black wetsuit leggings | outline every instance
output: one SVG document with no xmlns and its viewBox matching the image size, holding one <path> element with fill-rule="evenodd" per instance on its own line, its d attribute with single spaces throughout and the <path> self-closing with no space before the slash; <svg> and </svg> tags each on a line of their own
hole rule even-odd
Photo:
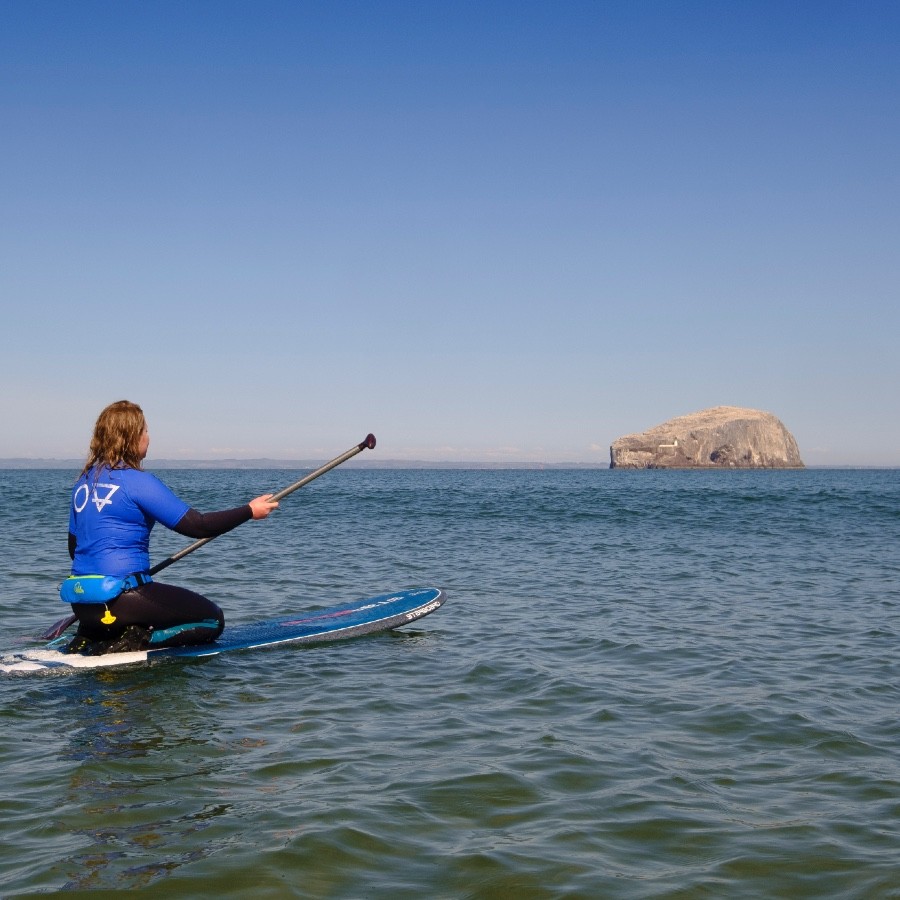
<svg viewBox="0 0 900 900">
<path fill-rule="evenodd" d="M 177 629 L 168 639 L 158 643 L 154 641 L 153 646 L 176 646 L 211 642 L 220 635 L 224 627 L 224 614 L 217 605 L 203 596 L 183 588 L 157 582 L 152 582 L 122 593 L 107 604 L 74 604 L 72 608 L 79 621 L 77 634 L 90 640 L 114 640 L 130 625 L 152 625 L 154 630 Z M 108 608 L 116 621 L 108 625 L 101 622 Z"/>
</svg>

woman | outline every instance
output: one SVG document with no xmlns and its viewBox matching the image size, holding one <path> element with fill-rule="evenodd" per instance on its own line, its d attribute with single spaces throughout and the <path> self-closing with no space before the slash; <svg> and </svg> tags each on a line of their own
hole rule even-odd
<svg viewBox="0 0 900 900">
<path fill-rule="evenodd" d="M 62 598 L 70 601 L 80 626 L 67 651 L 94 654 L 215 641 L 224 628 L 224 614 L 216 604 L 195 592 L 150 580 L 149 537 L 155 521 L 189 538 L 206 538 L 220 535 L 249 520 L 266 518 L 278 505 L 271 494 L 263 495 L 236 509 L 204 514 L 188 506 L 152 474 L 143 471 L 142 464 L 149 447 L 149 436 L 142 408 L 128 401 L 117 401 L 104 409 L 96 421 L 87 462 L 73 489 L 68 538 L 73 573 L 61 589 Z"/>
</svg>

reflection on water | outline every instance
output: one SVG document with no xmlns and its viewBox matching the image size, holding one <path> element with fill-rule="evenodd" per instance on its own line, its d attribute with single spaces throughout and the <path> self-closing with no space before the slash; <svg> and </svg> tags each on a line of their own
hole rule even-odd
<svg viewBox="0 0 900 900">
<path fill-rule="evenodd" d="M 80 849 L 67 862 L 68 879 L 63 889 L 82 889 L 120 884 L 131 889 L 145 886 L 182 865 L 202 858 L 211 851 L 200 835 L 219 817 L 229 814 L 230 803 L 209 803 L 195 812 L 183 812 L 179 795 L 179 782 L 204 780 L 211 775 L 214 756 L 210 757 L 208 731 L 203 726 L 203 692 L 196 693 L 200 684 L 191 677 L 190 667 L 172 667 L 161 679 L 150 669 L 126 676 L 106 670 L 64 680 L 68 713 L 59 753 L 60 759 L 72 761 L 63 803 L 70 813 L 57 824 L 82 840 Z M 190 845 L 182 853 L 172 854 L 173 837 Z M 111 882 L 107 876 L 110 865 L 118 868 Z M 132 861 L 151 858 L 155 861 L 132 865 Z"/>
</svg>

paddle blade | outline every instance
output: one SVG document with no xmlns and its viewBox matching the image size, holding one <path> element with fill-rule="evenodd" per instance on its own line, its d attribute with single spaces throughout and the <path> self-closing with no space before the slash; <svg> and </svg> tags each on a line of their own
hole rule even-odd
<svg viewBox="0 0 900 900">
<path fill-rule="evenodd" d="M 68 628 L 78 620 L 73 614 L 58 621 L 49 629 L 41 635 L 41 639 L 46 640 L 52 640 L 60 636 Z"/>
</svg>

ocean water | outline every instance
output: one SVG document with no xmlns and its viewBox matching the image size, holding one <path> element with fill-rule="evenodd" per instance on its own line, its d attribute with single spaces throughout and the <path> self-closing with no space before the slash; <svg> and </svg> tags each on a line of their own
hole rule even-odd
<svg viewBox="0 0 900 900">
<path fill-rule="evenodd" d="M 446 606 L 405 630 L 317 647 L 276 649 L 113 670 L 0 676 L 0 896 L 139 891 L 149 896 L 283 898 L 900 898 L 900 471 L 633 472 L 623 471 L 385 471 L 344 466 L 289 497 L 269 520 L 246 524 L 171 567 L 161 577 L 209 594 L 237 624 L 407 587 L 439 585 L 449 594 Z M 2 654 L 21 649 L 66 611 L 54 591 L 66 571 L 67 495 L 73 472 L 1 471 L 0 480 Z M 201 510 L 222 508 L 293 482 L 301 472 L 243 471 L 161 471 L 174 490 Z M 154 538 L 155 562 L 183 546 L 186 540 L 159 528 Z"/>
</svg>

